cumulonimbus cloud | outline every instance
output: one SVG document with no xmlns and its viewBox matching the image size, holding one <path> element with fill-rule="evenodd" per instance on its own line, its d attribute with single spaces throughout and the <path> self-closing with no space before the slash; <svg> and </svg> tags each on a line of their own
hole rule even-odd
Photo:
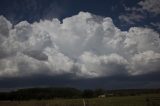
<svg viewBox="0 0 160 106">
<path fill-rule="evenodd" d="M 75 77 L 82 77 L 89 78 L 105 76 L 113 76 L 119 74 L 135 75 L 139 75 L 159 71 L 160 57 L 160 41 L 159 34 L 153 30 L 148 28 L 133 27 L 128 30 L 130 31 L 122 31 L 113 24 L 112 19 L 108 17 L 104 18 L 85 12 L 80 12 L 79 14 L 71 17 L 65 18 L 61 23 L 58 19 L 48 20 L 42 20 L 39 22 L 35 22 L 31 24 L 26 21 L 22 21 L 16 25 L 12 25 L 4 16 L 0 16 L 0 76 L 4 76 L 8 77 L 15 76 L 26 76 L 38 74 L 58 75 L 63 74 L 71 74 Z"/>
</svg>

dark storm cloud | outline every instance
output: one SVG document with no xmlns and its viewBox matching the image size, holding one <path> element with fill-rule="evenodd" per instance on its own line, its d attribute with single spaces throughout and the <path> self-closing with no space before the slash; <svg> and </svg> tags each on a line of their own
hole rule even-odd
<svg viewBox="0 0 160 106">
<path fill-rule="evenodd" d="M 0 50 L 0 59 L 2 59 L 7 57 L 11 54 L 7 54 L 1 47 Z"/>
<path fill-rule="evenodd" d="M 2 86 L 0 86 L 0 90 L 11 90 L 19 88 L 36 87 L 55 87 L 59 86 L 66 87 L 74 87 L 84 89 L 89 89 L 87 88 L 93 89 L 97 88 L 116 89 L 124 89 L 129 88 L 133 89 L 140 88 L 155 88 L 160 87 L 159 82 L 160 84 L 160 79 L 159 77 L 160 73 L 158 72 L 154 73 L 151 73 L 143 75 L 136 76 L 120 75 L 113 76 L 109 77 L 93 78 L 83 79 L 72 79 L 72 75 L 69 74 L 56 76 L 49 76 L 41 75 L 26 77 L 4 78 L 0 78 L 0 85 L 4 85 Z"/>
</svg>

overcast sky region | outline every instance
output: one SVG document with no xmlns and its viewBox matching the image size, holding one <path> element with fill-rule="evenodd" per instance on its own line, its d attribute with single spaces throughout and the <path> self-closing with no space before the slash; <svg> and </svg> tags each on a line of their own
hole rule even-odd
<svg viewBox="0 0 160 106">
<path fill-rule="evenodd" d="M 138 88 L 160 88 L 160 9 L 160 0 L 91 0 L 1 0 L 0 3 L 0 91 L 5 90 L 10 90 L 18 88 L 31 87 L 43 87 L 47 86 L 60 87 L 74 87 L 82 89 L 91 88 L 119 89 Z"/>
</svg>

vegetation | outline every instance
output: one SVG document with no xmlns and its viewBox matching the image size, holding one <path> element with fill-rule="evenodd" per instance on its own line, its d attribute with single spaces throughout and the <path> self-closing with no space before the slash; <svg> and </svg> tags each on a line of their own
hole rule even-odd
<svg viewBox="0 0 160 106">
<path fill-rule="evenodd" d="M 138 95 L 156 93 L 160 93 L 160 89 L 137 89 L 113 90 L 106 90 L 100 89 L 90 90 L 92 89 L 81 90 L 73 88 L 29 88 L 27 89 L 20 89 L 16 91 L 6 92 L 4 92 L 0 93 L 0 100 L 33 100 L 43 100 L 59 98 L 68 99 L 88 98 L 95 98 L 99 96 L 100 95 L 106 95 L 106 97 L 117 96 L 134 96 Z"/>
<path fill-rule="evenodd" d="M 151 101 L 149 101 L 145 98 L 159 98 L 160 94 L 144 94 L 146 95 L 132 96 L 116 96 L 104 98 L 88 98 L 84 99 L 85 101 L 86 106 L 160 106 L 160 99 L 153 99 L 155 100 L 148 99 Z M 83 101 L 83 99 L 79 99 L 81 98 L 77 99 L 60 99 L 44 100 L 37 100 L 21 101 L 0 101 L 0 106 L 84 106 Z"/>
<path fill-rule="evenodd" d="M 84 106 L 84 102 L 85 102 L 85 106 L 160 106 L 160 89 L 139 89 L 119 90 L 108 90 L 98 89 L 94 90 L 88 89 L 84 90 L 80 90 L 73 88 L 31 88 L 27 89 L 20 89 L 16 91 L 8 92 L 4 92 L 0 93 L 0 106 Z M 98 96 L 103 94 L 104 95 L 105 93 L 106 97 L 104 98 L 98 98 Z"/>
</svg>

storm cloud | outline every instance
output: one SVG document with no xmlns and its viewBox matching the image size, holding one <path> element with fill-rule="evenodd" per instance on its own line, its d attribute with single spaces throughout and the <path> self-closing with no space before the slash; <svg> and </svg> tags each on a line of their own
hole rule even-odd
<svg viewBox="0 0 160 106">
<path fill-rule="evenodd" d="M 79 14 L 71 17 L 66 18 L 61 22 L 55 18 L 51 20 L 42 20 L 38 22 L 30 23 L 26 21 L 21 22 L 16 25 L 14 25 L 4 17 L 0 15 L 0 77 L 17 77 L 37 75 L 41 74 L 44 75 L 56 76 L 57 75 L 70 75 L 74 78 L 95 78 L 117 76 L 117 75 L 136 76 L 146 74 L 160 72 L 160 36 L 157 32 L 152 29 L 139 27 L 132 27 L 127 31 L 122 31 L 117 27 L 114 24 L 111 18 L 98 16 L 92 14 L 87 12 L 80 12 Z"/>
</svg>

